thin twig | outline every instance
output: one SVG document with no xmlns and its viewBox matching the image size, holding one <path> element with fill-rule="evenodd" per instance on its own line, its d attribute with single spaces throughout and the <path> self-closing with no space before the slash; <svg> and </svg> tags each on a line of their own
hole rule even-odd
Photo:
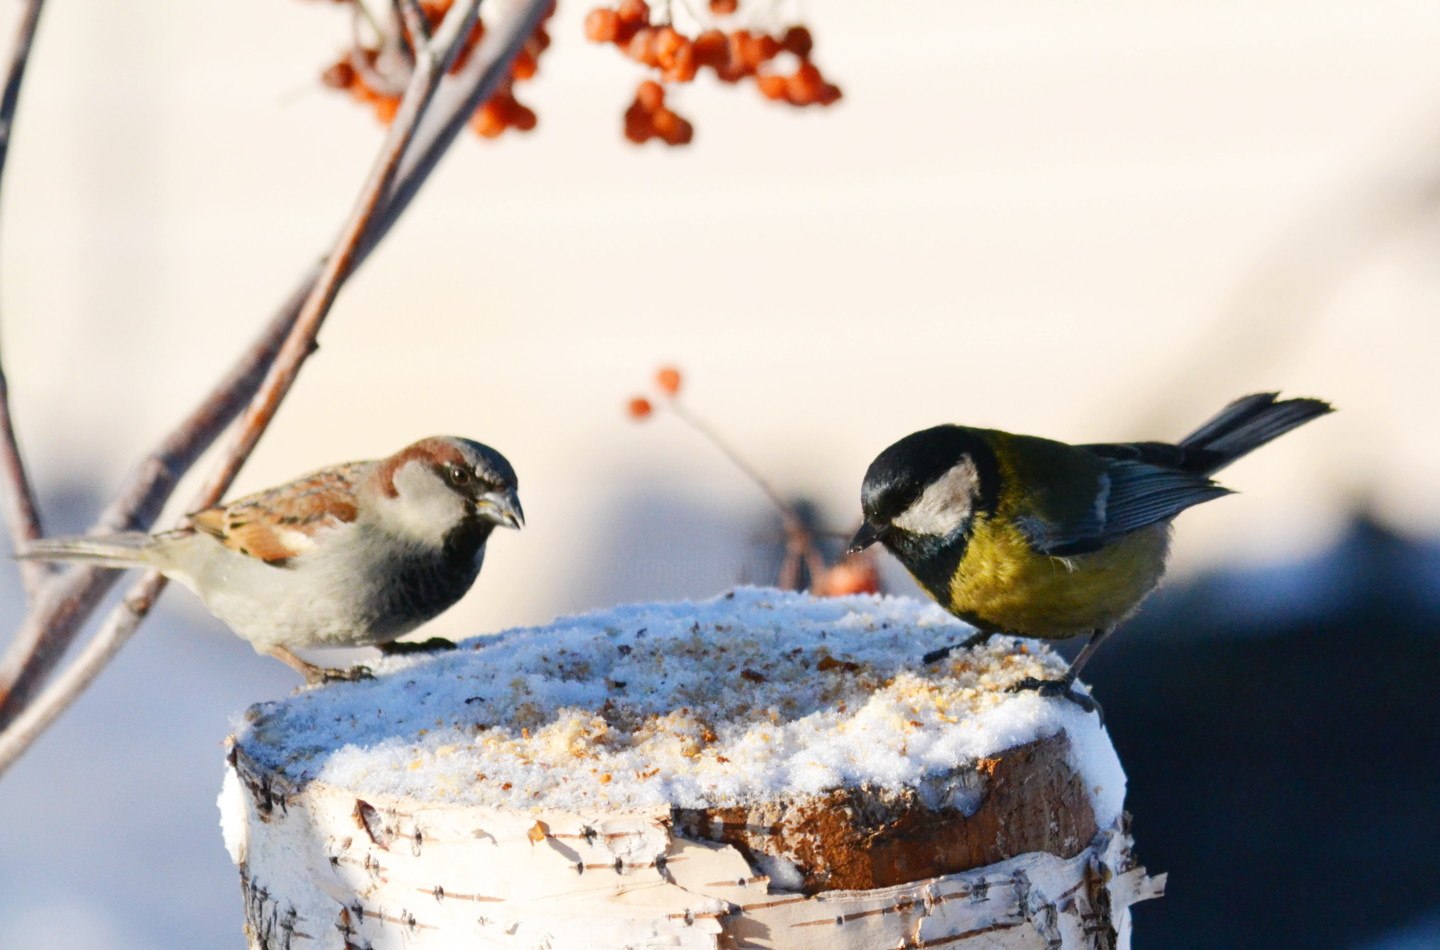
<svg viewBox="0 0 1440 950">
<path fill-rule="evenodd" d="M 384 148 L 352 217 L 309 295 L 260 391 L 253 398 L 233 444 L 196 501 L 196 508 L 217 502 L 264 430 L 313 347 L 316 334 L 345 277 L 359 264 L 399 215 L 392 205 L 398 199 L 403 209 L 439 158 L 413 165 L 407 193 L 397 186 L 387 203 L 386 194 L 426 107 L 474 22 L 479 0 L 452 7 L 434 41 L 417 58 L 416 74 L 401 103 Z M 126 642 L 164 588 L 164 578 L 152 572 L 142 576 L 75 661 L 0 735 L 0 775 L 85 688 Z M 519 36 L 500 31 L 505 38 L 496 51 L 497 60 L 477 72 L 476 85 L 494 87 L 551 0 L 534 0 L 507 26 Z M 426 152 L 445 149 L 464 124 L 440 126 L 449 133 L 430 140 Z M 437 59 L 432 52 L 443 45 L 445 54 Z"/>
<path fill-rule="evenodd" d="M 331 254 L 326 259 L 322 271 L 258 393 L 250 402 L 230 446 L 195 501 L 196 510 L 218 503 L 257 443 L 299 375 L 300 368 L 315 349 L 318 333 L 343 283 L 356 262 L 360 245 L 398 170 L 402 158 L 443 74 L 432 47 L 417 49 L 416 66 L 377 161 Z M 453 6 L 445 21 L 464 16 L 463 7 Z M 472 11 L 478 7 L 478 0 L 466 4 Z"/>
<path fill-rule="evenodd" d="M 462 69 L 437 93 L 434 106 L 425 117 L 416 133 L 414 145 L 404 159 L 390 194 L 374 225 L 376 232 L 366 237 L 361 254 L 367 253 L 407 208 L 455 139 L 466 127 L 476 110 L 493 96 L 504 79 L 508 77 L 511 65 L 525 43 L 541 23 L 555 0 L 526 0 L 505 20 L 492 22 L 480 44 Z M 450 21 L 448 16 L 441 31 L 437 31 L 437 40 L 441 39 Z M 454 56 L 448 56 L 444 66 L 447 71 L 452 64 Z M 472 22 L 455 39 L 468 35 Z"/>
<path fill-rule="evenodd" d="M 164 442 L 131 471 L 119 495 L 102 513 L 90 530 L 99 534 L 130 530 L 148 530 L 158 518 L 179 480 L 238 415 L 258 389 L 318 275 L 318 264 L 253 344 L 192 413 L 166 437 Z M 121 574 L 114 570 L 77 566 L 55 576 L 41 589 L 0 664 L 0 728 L 4 728 L 32 698 L 71 645 L 81 626 Z"/>
<path fill-rule="evenodd" d="M 678 400 L 670 400 L 669 407 L 676 416 L 703 435 L 723 453 L 728 459 L 757 485 L 772 503 L 781 517 L 788 534 L 807 536 L 811 534 L 798 514 L 760 472 L 734 450 L 715 430 L 702 420 L 688 411 Z"/>
<path fill-rule="evenodd" d="M 42 532 L 38 509 L 14 428 L 7 379 L 0 358 L 0 489 L 13 546 L 18 550 L 26 542 L 40 537 Z M 20 92 L 43 5 L 43 0 L 29 0 L 22 15 L 3 90 L 0 94 L 0 182 L 2 182 Z M 27 592 L 32 598 L 52 571 L 40 562 L 27 562 L 21 565 L 22 580 Z"/>
<path fill-rule="evenodd" d="M 400 10 L 400 15 L 410 36 L 410 45 L 412 49 L 430 48 L 431 38 L 429 21 L 420 5 L 419 0 L 396 0 Z"/>
</svg>

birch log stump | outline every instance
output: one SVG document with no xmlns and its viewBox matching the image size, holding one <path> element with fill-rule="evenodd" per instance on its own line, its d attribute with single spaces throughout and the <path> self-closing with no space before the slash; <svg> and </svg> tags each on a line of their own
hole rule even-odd
<svg viewBox="0 0 1440 950">
<path fill-rule="evenodd" d="M 741 589 L 711 601 L 633 606 L 472 641 L 450 653 L 384 660 L 374 681 L 338 684 L 251 709 L 231 743 L 221 807 L 226 843 L 240 871 L 251 948 L 426 948 L 483 946 L 529 948 L 1107 948 L 1128 946 L 1131 905 L 1164 889 L 1132 857 L 1123 813 L 1124 775 L 1098 718 L 1064 702 L 1004 689 L 1023 677 L 1060 674 L 1064 663 L 1033 642 L 1002 638 L 927 669 L 918 658 L 969 630 L 933 606 L 896 598 L 857 597 L 822 600 L 770 590 Z"/>
</svg>

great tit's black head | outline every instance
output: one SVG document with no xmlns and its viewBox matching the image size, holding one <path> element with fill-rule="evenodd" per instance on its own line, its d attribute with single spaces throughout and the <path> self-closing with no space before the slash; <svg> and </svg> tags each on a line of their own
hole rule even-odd
<svg viewBox="0 0 1440 950">
<path fill-rule="evenodd" d="M 966 537 L 975 512 L 993 511 L 998 490 L 998 472 L 994 453 L 979 431 L 955 425 L 942 425 L 908 435 L 883 451 L 869 466 L 862 486 L 861 499 L 864 522 L 851 545 L 853 552 L 879 541 L 903 559 L 952 544 Z"/>
</svg>

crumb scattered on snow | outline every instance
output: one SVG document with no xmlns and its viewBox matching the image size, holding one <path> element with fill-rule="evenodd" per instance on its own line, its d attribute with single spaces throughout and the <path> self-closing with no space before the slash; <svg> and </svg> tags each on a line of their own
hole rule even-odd
<svg viewBox="0 0 1440 950">
<path fill-rule="evenodd" d="M 971 630 L 936 606 L 905 598 L 866 596 L 824 599 L 768 589 L 742 588 L 712 600 L 630 605 L 464 642 L 455 652 L 380 660 L 374 681 L 338 684 L 254 708 L 236 738 L 248 756 L 296 781 L 315 779 L 362 794 L 390 794 L 439 803 L 571 810 L 632 809 L 664 804 L 700 808 L 815 793 L 846 785 L 908 786 L 1010 747 L 1067 730 L 1076 767 L 1091 789 L 1099 827 L 1113 824 L 1123 806 L 1124 774 L 1099 720 L 1066 701 L 1003 690 L 1026 676 L 1058 677 L 1065 663 L 1039 642 L 996 635 L 984 646 L 925 668 L 919 659 L 928 651 L 963 639 Z"/>
</svg>

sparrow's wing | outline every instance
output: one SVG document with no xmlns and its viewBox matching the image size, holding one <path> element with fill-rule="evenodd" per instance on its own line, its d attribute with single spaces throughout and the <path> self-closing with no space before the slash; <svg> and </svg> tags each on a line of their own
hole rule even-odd
<svg viewBox="0 0 1440 950">
<path fill-rule="evenodd" d="M 284 566 L 288 561 L 313 547 L 319 534 L 355 520 L 357 513 L 356 489 L 367 463 L 356 462 L 324 469 L 287 484 L 251 495 L 192 515 L 191 520 L 195 528 L 215 537 L 227 548 L 276 566 Z"/>
<path fill-rule="evenodd" d="M 1096 551 L 1143 527 L 1169 520 L 1191 506 L 1231 493 L 1206 477 L 1149 462 L 1165 458 L 1164 445 L 1103 446 L 1135 452 L 1094 453 L 1099 446 L 1065 446 L 1089 457 L 1096 465 L 1093 469 L 1053 450 L 1043 466 L 1037 464 L 1026 481 L 1042 487 L 1031 495 L 1028 511 L 1014 517 L 1029 542 L 1039 553 L 1057 557 L 1069 557 Z M 1064 458 L 1065 466 L 1056 465 Z"/>
</svg>

